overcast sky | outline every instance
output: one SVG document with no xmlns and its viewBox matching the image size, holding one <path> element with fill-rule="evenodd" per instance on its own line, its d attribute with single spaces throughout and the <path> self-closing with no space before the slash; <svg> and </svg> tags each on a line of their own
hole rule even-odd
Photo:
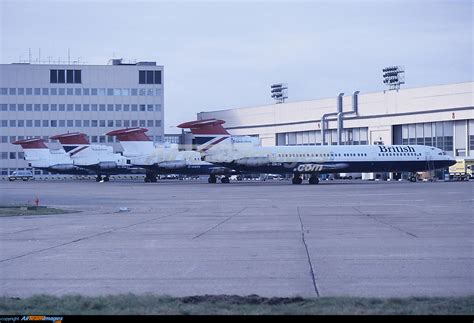
<svg viewBox="0 0 474 323">
<path fill-rule="evenodd" d="M 473 5 L 471 1 L 308 1 L 304 2 L 264 1 L 215 2 L 181 1 L 170 2 L 150 1 L 11 1 L 0 0 L 0 63 L 18 62 L 20 56 L 25 60 L 31 47 L 34 59 L 40 47 L 42 60 L 48 57 L 67 59 L 68 47 L 71 52 L 71 59 L 93 64 L 106 64 L 111 57 L 141 60 L 152 60 L 165 67 L 165 133 L 179 132 L 175 125 L 181 122 L 195 119 L 197 112 L 239 107 L 272 104 L 268 86 L 278 82 L 287 82 L 289 89 L 289 101 L 296 101 L 334 97 L 340 92 L 350 93 L 359 89 L 362 93 L 384 90 L 381 68 L 391 65 L 403 65 L 406 70 L 406 88 L 469 81 L 473 81 Z"/>
</svg>

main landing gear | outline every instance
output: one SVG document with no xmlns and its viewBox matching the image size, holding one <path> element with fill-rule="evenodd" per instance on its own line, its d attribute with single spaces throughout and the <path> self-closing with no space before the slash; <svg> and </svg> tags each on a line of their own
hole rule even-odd
<svg viewBox="0 0 474 323">
<path fill-rule="evenodd" d="M 225 176 L 221 178 L 221 183 L 226 184 L 230 183 L 230 181 L 229 177 Z"/>
<path fill-rule="evenodd" d="M 151 173 L 147 173 L 144 179 L 145 182 L 148 183 L 153 182 L 157 182 L 157 178 L 156 174 Z"/>
<path fill-rule="evenodd" d="M 314 175 L 313 173 L 309 179 L 309 184 L 314 185 L 318 184 L 319 182 L 319 180 L 318 175 Z"/>
<path fill-rule="evenodd" d="M 216 175 L 210 175 L 208 179 L 208 183 L 215 184 L 213 183 L 217 183 L 217 179 Z M 221 183 L 226 184 L 230 183 L 230 178 L 227 176 L 225 176 L 220 179 L 220 181 Z"/>
<path fill-rule="evenodd" d="M 300 174 L 295 173 L 292 179 L 292 184 L 302 184 L 302 179 Z"/>
<path fill-rule="evenodd" d="M 309 179 L 309 184 L 314 185 L 318 184 L 319 183 L 319 179 L 318 174 L 312 174 L 310 178 Z M 302 180 L 303 181 L 300 174 L 295 173 L 292 179 L 292 184 L 302 184 Z"/>
<path fill-rule="evenodd" d="M 210 175 L 208 179 L 208 183 L 209 183 L 213 184 L 217 182 L 217 179 L 215 175 Z"/>
<path fill-rule="evenodd" d="M 108 180 L 110 179 L 108 175 L 107 175 L 103 177 L 101 175 L 97 175 L 96 180 L 96 182 L 101 182 L 101 181 L 106 182 L 110 181 Z"/>
</svg>

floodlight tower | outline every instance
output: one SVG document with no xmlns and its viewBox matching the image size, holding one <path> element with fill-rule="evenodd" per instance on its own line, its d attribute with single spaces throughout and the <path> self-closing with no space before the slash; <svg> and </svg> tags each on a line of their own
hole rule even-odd
<svg viewBox="0 0 474 323">
<path fill-rule="evenodd" d="M 389 90 L 399 90 L 401 84 L 405 84 L 405 77 L 404 72 L 405 74 L 404 68 L 401 66 L 391 66 L 389 67 L 383 68 L 383 83 L 385 83 L 388 87 L 389 85 Z"/>
<path fill-rule="evenodd" d="M 276 101 L 276 103 L 284 103 L 285 99 L 289 98 L 288 97 L 287 94 L 287 90 L 288 88 L 286 83 L 277 83 L 279 84 L 275 84 L 271 85 L 271 97 L 275 99 Z"/>
</svg>

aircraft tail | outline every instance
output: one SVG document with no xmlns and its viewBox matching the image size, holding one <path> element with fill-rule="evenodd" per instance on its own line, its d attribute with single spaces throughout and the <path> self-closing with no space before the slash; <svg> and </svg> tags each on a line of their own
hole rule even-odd
<svg viewBox="0 0 474 323">
<path fill-rule="evenodd" d="M 182 123 L 176 127 L 190 130 L 194 136 L 193 143 L 193 149 L 202 152 L 206 152 L 211 149 L 217 147 L 222 147 L 226 144 L 230 144 L 230 140 L 225 140 L 232 137 L 222 125 L 225 121 L 217 119 L 206 119 L 204 120 L 200 120 Z"/>
<path fill-rule="evenodd" d="M 45 144 L 43 139 L 39 138 L 33 138 L 31 139 L 19 140 L 12 143 L 12 144 L 21 146 L 25 156 L 25 160 L 29 162 L 29 166 L 34 167 L 49 167 L 54 165 L 67 163 L 71 163 L 71 159 L 66 154 L 62 153 L 57 153 L 53 154 L 49 148 Z"/>
<path fill-rule="evenodd" d="M 126 128 L 124 129 L 120 129 L 108 132 L 106 135 L 111 136 L 115 136 L 120 142 L 124 150 L 123 155 L 127 157 L 132 157 L 148 155 L 152 153 L 155 149 L 154 142 L 144 133 L 149 130 L 145 128 Z"/>
<path fill-rule="evenodd" d="M 65 151 L 67 153 L 72 157 L 82 152 L 83 156 L 85 154 L 85 150 L 90 147 L 90 143 L 88 139 L 86 134 L 78 132 L 69 133 L 56 135 L 50 137 L 50 139 L 58 140 Z"/>
</svg>

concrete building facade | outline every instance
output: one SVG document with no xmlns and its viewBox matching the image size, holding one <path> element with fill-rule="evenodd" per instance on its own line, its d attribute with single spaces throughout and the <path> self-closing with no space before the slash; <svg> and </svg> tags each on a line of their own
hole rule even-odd
<svg viewBox="0 0 474 323">
<path fill-rule="evenodd" d="M 145 127 L 149 129 L 148 135 L 155 141 L 162 141 L 164 137 L 164 68 L 153 62 L 142 62 L 126 64 L 116 59 L 107 65 L 65 65 L 43 64 L 0 64 L 0 175 L 5 176 L 17 169 L 26 169 L 27 164 L 23 159 L 21 148 L 10 143 L 16 140 L 42 136 L 49 143 L 49 136 L 62 133 L 79 131 L 88 134 L 91 143 L 112 144 L 117 152 L 122 149 L 118 143 L 114 143 L 115 137 L 104 136 L 109 131 L 124 127 Z M 50 142 L 49 146 L 54 149 L 60 146 L 55 142 Z M 35 174 L 42 174 L 37 169 Z"/>
<path fill-rule="evenodd" d="M 467 156 L 474 157 L 474 82 L 461 83 L 369 93 L 350 94 L 342 96 L 343 125 L 340 137 L 340 144 L 356 145 L 361 144 L 418 144 L 438 147 L 455 157 Z M 197 113 L 198 119 L 218 118 L 226 121 L 225 127 L 234 135 L 251 135 L 259 137 L 263 146 L 284 145 L 321 145 L 323 137 L 321 128 L 325 127 L 325 144 L 338 145 L 337 122 L 337 95 L 334 98 L 231 109 Z M 358 107 L 356 113 L 351 113 L 355 99 Z M 322 124 L 322 117 L 328 114 L 326 123 Z"/>
</svg>

